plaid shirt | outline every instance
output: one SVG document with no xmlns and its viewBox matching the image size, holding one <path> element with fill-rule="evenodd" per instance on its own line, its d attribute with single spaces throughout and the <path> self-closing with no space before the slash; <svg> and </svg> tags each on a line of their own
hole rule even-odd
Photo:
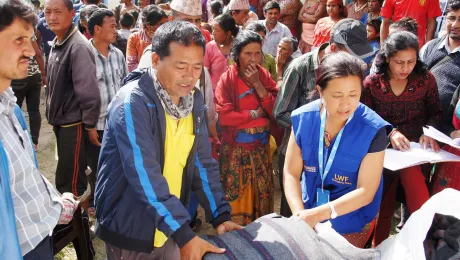
<svg viewBox="0 0 460 260">
<path fill-rule="evenodd" d="M 286 70 L 283 76 L 283 81 L 275 103 L 273 113 L 278 125 L 286 129 L 284 137 L 279 149 L 284 156 L 285 156 L 291 131 L 292 124 L 291 119 L 291 113 L 296 109 L 318 98 L 319 95 L 310 96 L 310 92 L 315 90 L 316 84 L 316 77 L 315 72 L 319 65 L 319 51 L 327 47 L 329 43 L 326 43 L 310 53 L 305 54 L 298 58 L 294 59 Z"/>
<path fill-rule="evenodd" d="M 123 55 L 121 51 L 109 44 L 109 53 L 107 58 L 98 51 L 93 44 L 93 38 L 90 41 L 90 46 L 96 58 L 96 66 L 98 85 L 100 92 L 101 100 L 100 113 L 98 121 L 96 125 L 97 130 L 104 130 L 108 109 L 108 105 L 121 87 L 123 78 L 128 74 L 128 69 Z"/>
<path fill-rule="evenodd" d="M 46 236 L 51 235 L 54 228 L 58 222 L 62 210 L 60 195 L 50 183 L 43 177 L 34 164 L 34 159 L 33 150 L 28 132 L 24 131 L 14 113 L 16 98 L 11 88 L 8 88 L 0 97 L 0 140 L 4 146 L 8 157 L 8 161 L 10 176 L 11 194 L 13 201 L 17 232 L 22 253 L 23 256 L 36 247 Z"/>
</svg>

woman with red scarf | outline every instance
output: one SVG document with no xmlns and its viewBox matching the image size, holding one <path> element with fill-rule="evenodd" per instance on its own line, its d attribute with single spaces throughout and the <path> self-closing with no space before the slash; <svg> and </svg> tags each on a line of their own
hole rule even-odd
<svg viewBox="0 0 460 260">
<path fill-rule="evenodd" d="M 263 56 L 262 49 L 262 39 L 258 34 L 248 31 L 242 31 L 235 40 L 230 54 L 235 63 L 222 76 L 217 85 L 215 96 L 216 109 L 219 115 L 222 135 L 220 157 L 221 180 L 227 201 L 232 205 L 232 220 L 241 225 L 246 225 L 258 218 L 274 211 L 273 184 L 272 168 L 269 162 L 269 152 L 270 120 L 278 91 L 276 84 L 271 77 L 268 71 L 258 65 Z"/>
</svg>

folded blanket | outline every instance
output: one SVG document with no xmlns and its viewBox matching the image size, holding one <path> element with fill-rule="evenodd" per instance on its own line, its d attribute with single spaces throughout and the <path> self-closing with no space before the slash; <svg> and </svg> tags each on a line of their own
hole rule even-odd
<svg viewBox="0 0 460 260">
<path fill-rule="evenodd" d="M 454 217 L 446 215 L 436 214 L 431 227 L 427 234 L 427 238 L 424 242 L 425 255 L 427 260 L 441 260 L 460 259 L 460 220 Z"/>
<path fill-rule="evenodd" d="M 285 218 L 275 214 L 271 214 L 261 218 L 250 224 L 241 230 L 230 232 L 220 236 L 204 236 L 204 239 L 217 246 L 226 249 L 226 254 L 206 254 L 204 260 L 243 259 L 257 260 L 262 259 L 307 259 L 311 260 L 322 259 L 380 259 L 380 251 L 372 249 L 360 249 L 352 246 L 346 247 L 335 247 L 317 235 L 317 233 L 299 218 Z"/>
</svg>

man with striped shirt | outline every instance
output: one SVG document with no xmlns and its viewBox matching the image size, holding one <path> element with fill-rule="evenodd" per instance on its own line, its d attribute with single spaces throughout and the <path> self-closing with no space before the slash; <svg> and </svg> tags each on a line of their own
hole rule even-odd
<svg viewBox="0 0 460 260">
<path fill-rule="evenodd" d="M 36 54 L 33 48 L 35 15 L 32 9 L 19 0 L 0 0 L 0 40 L 0 64 L 0 125 L 0 259 L 53 259 L 53 252 L 52 233 L 57 224 L 67 224 L 71 220 L 77 205 L 72 194 L 68 193 L 61 195 L 39 172 L 31 138 L 23 115 L 16 103 L 16 99 L 10 86 L 12 80 L 22 79 L 28 76 L 29 59 Z"/>
<path fill-rule="evenodd" d="M 107 9 L 99 9 L 92 14 L 88 20 L 88 29 L 93 38 L 90 41 L 90 47 L 94 54 L 96 63 L 96 70 L 97 82 L 99 89 L 101 100 L 99 119 L 96 126 L 99 142 L 102 142 L 102 138 L 108 111 L 108 106 L 111 101 L 121 86 L 123 78 L 127 75 L 128 70 L 123 53 L 112 45 L 116 40 L 117 34 L 115 17 L 114 13 Z M 87 148 L 88 164 L 92 171 L 88 178 L 92 192 L 89 199 L 90 207 L 88 211 L 90 215 L 94 215 L 93 201 L 95 188 L 97 166 L 100 150 L 100 146 L 89 143 Z"/>
</svg>

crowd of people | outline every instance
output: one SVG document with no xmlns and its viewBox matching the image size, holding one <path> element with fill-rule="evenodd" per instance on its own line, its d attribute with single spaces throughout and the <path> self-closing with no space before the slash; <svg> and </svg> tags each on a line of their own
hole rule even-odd
<svg viewBox="0 0 460 260">
<path fill-rule="evenodd" d="M 0 253 L 12 259 L 53 259 L 53 237 L 68 232 L 74 211 L 81 205 L 83 212 L 83 228 L 91 260 L 94 256 L 90 233 L 90 216 L 95 222 L 95 235 L 104 241 L 108 259 L 201 259 L 204 254 L 226 252 L 195 235 L 202 222 L 197 216 L 198 204 L 204 209 L 207 221 L 221 234 L 241 229 L 261 217 L 275 212 L 275 181 L 281 186 L 280 215 L 287 217 L 296 216 L 312 227 L 329 219 L 334 229 L 356 247 L 376 246 L 389 237 L 397 201 L 402 202 L 399 227 L 433 195 L 447 188 L 460 189 L 459 163 L 424 164 L 395 171 L 383 169 L 386 148 L 409 152 L 412 141 L 436 152 L 442 149 L 460 156 L 460 150 L 438 142 L 423 133 L 423 126 L 432 126 L 454 139 L 460 137 L 459 69 L 460 65 L 460 0 L 450 0 L 443 14 L 438 0 L 409 1 L 405 0 L 270 0 L 204 0 L 140 1 L 122 0 L 112 11 L 99 0 L 84 0 L 80 4 L 69 0 L 45 0 L 42 5 L 37 0 L 0 0 L 0 156 L 0 221 L 6 232 L 0 232 Z M 56 138 L 57 165 L 54 186 L 40 174 L 36 157 L 41 127 L 40 98 L 42 87 L 45 87 L 47 123 L 51 125 Z M 441 15 L 446 21 L 446 27 L 436 33 L 436 19 Z M 25 100 L 29 121 L 28 126 L 20 108 Z"/>
</svg>

